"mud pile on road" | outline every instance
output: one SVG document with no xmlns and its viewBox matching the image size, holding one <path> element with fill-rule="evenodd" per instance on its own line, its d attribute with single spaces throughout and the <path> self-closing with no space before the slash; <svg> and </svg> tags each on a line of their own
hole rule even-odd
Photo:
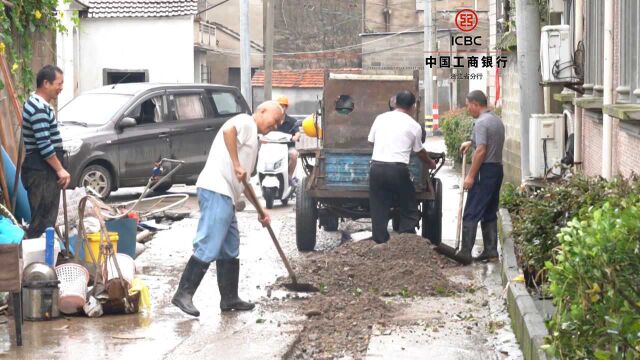
<svg viewBox="0 0 640 360">
<path fill-rule="evenodd" d="M 371 241 L 348 242 L 330 251 L 313 253 L 302 258 L 295 266 L 300 282 L 309 282 L 320 288 L 320 293 L 302 301 L 294 303 L 306 317 L 298 341 L 288 354 L 287 358 L 339 358 L 345 356 L 360 357 L 365 353 L 374 325 L 384 330 L 388 320 L 402 305 L 403 299 L 418 296 L 446 296 L 459 291 L 460 287 L 448 281 L 443 268 L 455 266 L 432 250 L 427 240 L 415 235 L 395 235 L 387 244 L 377 245 Z"/>
</svg>

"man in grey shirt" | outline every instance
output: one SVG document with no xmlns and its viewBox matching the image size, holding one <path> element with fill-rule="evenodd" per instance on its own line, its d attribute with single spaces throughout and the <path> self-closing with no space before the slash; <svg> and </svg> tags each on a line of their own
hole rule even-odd
<svg viewBox="0 0 640 360">
<path fill-rule="evenodd" d="M 497 245 L 497 215 L 500 190 L 503 178 L 502 153 L 505 136 L 505 129 L 501 119 L 487 108 L 487 98 L 482 91 L 476 90 L 469 93 L 466 100 L 467 109 L 472 116 L 476 118 L 471 140 L 462 144 L 459 150 L 464 154 L 470 147 L 474 148 L 471 168 L 464 181 L 464 189 L 468 191 L 468 195 L 463 215 L 462 246 L 458 253 L 459 257 L 465 265 L 471 264 L 472 260 L 471 254 L 475 241 L 478 222 L 481 222 L 484 249 L 480 255 L 473 260 L 480 261 L 486 261 L 498 258 Z"/>
</svg>

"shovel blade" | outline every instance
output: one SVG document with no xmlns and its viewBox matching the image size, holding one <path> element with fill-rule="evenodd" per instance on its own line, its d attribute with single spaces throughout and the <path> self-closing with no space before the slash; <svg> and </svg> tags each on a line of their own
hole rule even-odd
<svg viewBox="0 0 640 360">
<path fill-rule="evenodd" d="M 466 265 L 470 264 L 472 262 L 469 259 L 458 255 L 456 249 L 443 243 L 440 243 L 435 249 L 437 252 L 461 264 Z"/>
<path fill-rule="evenodd" d="M 283 286 L 289 290 L 296 292 L 318 292 L 319 290 L 318 288 L 310 284 L 304 283 L 285 283 Z"/>
</svg>

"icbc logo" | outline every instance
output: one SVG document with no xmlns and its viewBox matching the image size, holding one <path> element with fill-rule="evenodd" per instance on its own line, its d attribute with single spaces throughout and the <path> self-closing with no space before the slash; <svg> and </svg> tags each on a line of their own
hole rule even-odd
<svg viewBox="0 0 640 360">
<path fill-rule="evenodd" d="M 455 23 L 458 29 L 464 32 L 468 32 L 473 31 L 477 27 L 478 23 L 478 17 L 477 13 L 473 10 L 469 9 L 464 9 L 457 12 L 455 19 Z"/>
</svg>

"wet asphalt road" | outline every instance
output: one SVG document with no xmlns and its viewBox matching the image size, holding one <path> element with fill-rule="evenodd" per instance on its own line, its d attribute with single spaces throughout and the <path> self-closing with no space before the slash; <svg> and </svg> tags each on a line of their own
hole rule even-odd
<svg viewBox="0 0 640 360">
<path fill-rule="evenodd" d="M 256 309 L 250 312 L 221 314 L 218 306 L 219 296 L 215 276 L 215 267 L 211 266 L 195 296 L 195 304 L 202 311 L 199 318 L 190 317 L 171 305 L 170 301 L 184 266 L 191 253 L 191 243 L 196 229 L 198 218 L 195 188 L 175 186 L 171 193 L 187 192 L 193 196 L 182 208 L 193 212 L 191 217 L 173 224 L 170 230 L 160 231 L 147 245 L 146 251 L 136 259 L 137 274 L 149 287 L 152 299 L 152 311 L 131 315 L 108 316 L 92 319 L 84 317 L 67 317 L 47 322 L 25 322 L 23 334 L 24 347 L 16 348 L 12 326 L 0 326 L 0 355 L 7 358 L 34 359 L 129 359 L 134 358 L 157 359 L 203 359 L 207 358 L 234 359 L 254 359 L 281 358 L 294 342 L 301 327 L 290 323 L 301 316 L 290 311 L 274 312 L 266 309 L 268 286 L 287 274 L 266 231 L 257 221 L 257 212 L 250 205 L 237 215 L 241 230 L 240 265 L 240 296 L 258 303 Z M 444 300 L 437 298 L 417 299 L 399 318 L 412 319 L 414 325 L 400 325 L 390 334 L 373 334 L 367 358 L 518 359 L 522 356 L 515 343 L 504 308 L 497 264 L 459 268 L 452 276 L 462 282 L 472 282 L 479 288 L 478 292 Z M 456 170 L 445 165 L 441 177 L 445 192 L 443 228 L 443 238 L 453 246 L 458 199 Z M 286 253 L 292 257 L 301 256 L 295 248 L 295 202 L 287 206 L 279 206 L 271 211 L 272 225 Z M 340 244 L 340 233 L 319 232 L 318 248 L 329 249 Z M 136 197 L 137 189 L 125 189 L 114 194 L 112 201 L 127 201 Z M 342 230 L 366 230 L 371 227 L 365 222 L 340 224 Z M 428 148 L 433 151 L 443 148 L 439 138 Z M 433 328 L 421 327 L 421 321 L 439 324 Z M 468 313 L 480 321 L 469 323 Z M 498 324 L 495 329 L 487 329 L 487 324 Z"/>
</svg>

